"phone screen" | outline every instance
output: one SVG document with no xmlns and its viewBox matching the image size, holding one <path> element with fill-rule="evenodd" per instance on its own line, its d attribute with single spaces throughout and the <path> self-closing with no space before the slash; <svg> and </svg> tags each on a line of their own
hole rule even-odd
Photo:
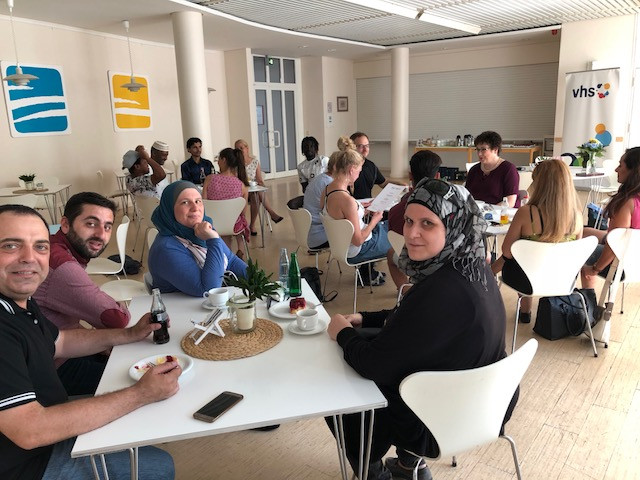
<svg viewBox="0 0 640 480">
<path fill-rule="evenodd" d="M 243 399 L 243 395 L 233 392 L 225 391 L 197 411 L 193 414 L 194 418 L 200 420 L 211 423 L 232 407 L 234 405 Z"/>
</svg>

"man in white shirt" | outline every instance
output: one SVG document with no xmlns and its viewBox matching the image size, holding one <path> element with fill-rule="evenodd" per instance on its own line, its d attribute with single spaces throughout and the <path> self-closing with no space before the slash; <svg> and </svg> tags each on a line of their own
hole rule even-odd
<svg viewBox="0 0 640 480">
<path fill-rule="evenodd" d="M 150 157 L 142 145 L 138 145 L 135 150 L 130 150 L 125 153 L 123 157 L 123 168 L 127 168 L 131 174 L 126 178 L 127 189 L 134 195 L 148 196 L 153 197 L 160 198 L 156 185 L 166 178 L 166 173 L 160 164 Z M 150 176 L 149 174 L 150 166 L 152 171 Z"/>
<path fill-rule="evenodd" d="M 167 143 L 159 140 L 156 140 L 151 147 L 150 151 L 150 155 L 151 159 L 155 160 L 164 170 L 164 165 L 168 158 L 169 152 L 169 147 Z M 165 178 L 159 182 L 156 186 L 156 190 L 160 198 L 165 187 L 169 185 L 169 180 L 166 175 Z"/>
<path fill-rule="evenodd" d="M 325 156 L 318 155 L 319 145 L 318 141 L 313 137 L 309 136 L 302 139 L 301 148 L 303 154 L 307 159 L 297 166 L 300 182 L 304 193 L 308 185 L 314 178 L 327 170 L 327 166 L 329 159 Z"/>
</svg>

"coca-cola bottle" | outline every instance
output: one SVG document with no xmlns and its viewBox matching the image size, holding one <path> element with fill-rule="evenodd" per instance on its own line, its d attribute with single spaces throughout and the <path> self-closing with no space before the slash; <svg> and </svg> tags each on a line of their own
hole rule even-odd
<svg viewBox="0 0 640 480">
<path fill-rule="evenodd" d="M 152 292 L 153 297 L 151 309 L 151 323 L 159 323 L 162 327 L 153 332 L 153 341 L 157 344 L 163 344 L 168 342 L 170 338 L 168 330 L 168 325 L 169 317 L 166 311 L 166 308 L 161 297 L 159 289 L 155 288 Z"/>
</svg>

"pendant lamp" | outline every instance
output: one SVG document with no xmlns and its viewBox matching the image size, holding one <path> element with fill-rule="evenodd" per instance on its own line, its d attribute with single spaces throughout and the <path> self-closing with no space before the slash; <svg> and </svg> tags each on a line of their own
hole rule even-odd
<svg viewBox="0 0 640 480">
<path fill-rule="evenodd" d="M 14 5 L 14 0 L 7 0 L 7 4 L 9 8 L 12 37 L 15 52 L 16 64 L 16 71 L 14 74 L 6 76 L 1 80 L 8 82 L 12 82 L 19 86 L 24 86 L 28 84 L 30 80 L 37 80 L 39 77 L 29 74 L 24 74 L 19 64 L 17 46 L 14 27 L 12 12 Z"/>
<path fill-rule="evenodd" d="M 125 88 L 132 92 L 137 92 L 142 88 L 146 88 L 146 86 L 142 84 L 135 81 L 132 60 L 132 56 L 130 40 L 129 33 L 129 20 L 125 20 L 122 22 L 127 34 L 128 49 L 129 55 L 131 75 L 130 78 L 130 82 L 124 84 L 120 87 Z"/>
</svg>

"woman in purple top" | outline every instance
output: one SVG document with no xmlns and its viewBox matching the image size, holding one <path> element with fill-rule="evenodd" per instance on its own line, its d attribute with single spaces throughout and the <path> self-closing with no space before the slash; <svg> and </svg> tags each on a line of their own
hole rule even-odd
<svg viewBox="0 0 640 480">
<path fill-rule="evenodd" d="M 486 131 L 475 137 L 475 144 L 478 155 L 479 163 L 475 165 L 469 170 L 465 186 L 475 199 L 494 205 L 499 203 L 506 197 L 510 207 L 519 207 L 521 202 L 518 198 L 519 184 L 519 173 L 514 165 L 499 156 L 502 143 L 501 137 L 497 132 Z"/>
</svg>

